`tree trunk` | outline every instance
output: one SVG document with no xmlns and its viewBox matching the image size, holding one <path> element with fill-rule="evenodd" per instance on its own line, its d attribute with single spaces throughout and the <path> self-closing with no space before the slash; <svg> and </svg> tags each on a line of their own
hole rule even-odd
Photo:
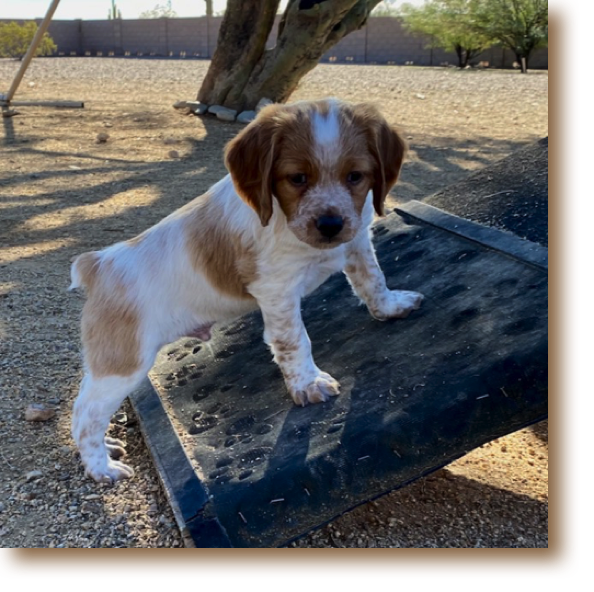
<svg viewBox="0 0 594 592">
<path fill-rule="evenodd" d="M 516 59 L 520 67 L 522 73 L 527 73 L 528 69 L 528 60 L 530 52 L 529 49 L 527 52 L 519 51 L 521 52 L 515 51 Z"/>
<path fill-rule="evenodd" d="M 198 100 L 209 105 L 221 105 L 238 111 L 254 109 L 260 99 L 265 97 L 275 102 L 286 102 L 302 77 L 316 66 L 323 54 L 349 33 L 364 26 L 371 10 L 378 4 L 380 0 L 290 0 L 280 21 L 276 46 L 270 49 L 265 47 L 280 0 L 229 0 L 221 26 L 217 47 L 207 74 L 198 93 Z"/>
<path fill-rule="evenodd" d="M 272 27 L 280 0 L 229 0 L 220 29 L 216 48 L 209 68 L 198 94 L 198 100 L 206 104 L 230 106 L 236 102 L 229 94 L 234 95 L 247 84 L 251 73 L 263 54 L 267 38 Z"/>
<path fill-rule="evenodd" d="M 458 67 L 461 69 L 465 68 L 467 63 L 467 53 L 461 45 L 455 45 L 455 51 L 457 55 L 458 59 Z"/>
</svg>

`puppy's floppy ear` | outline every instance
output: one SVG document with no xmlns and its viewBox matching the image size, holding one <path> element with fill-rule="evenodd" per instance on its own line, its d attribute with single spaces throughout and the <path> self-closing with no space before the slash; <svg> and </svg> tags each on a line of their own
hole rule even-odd
<svg viewBox="0 0 594 592">
<path fill-rule="evenodd" d="M 406 142 L 395 128 L 389 125 L 386 121 L 382 121 L 377 134 L 377 158 L 379 165 L 376 175 L 373 190 L 373 199 L 374 207 L 378 215 L 384 215 L 384 204 L 388 193 L 397 181 L 407 148 Z"/>
<path fill-rule="evenodd" d="M 375 107 L 368 104 L 354 106 L 367 129 L 369 141 L 369 148 L 376 162 L 376 167 L 374 172 L 373 195 L 374 209 L 381 217 L 384 213 L 384 204 L 387 194 L 397 181 L 407 148 L 406 142 L 397 129 L 388 123 Z"/>
<path fill-rule="evenodd" d="M 272 215 L 272 173 L 274 154 L 274 133 L 276 128 L 272 115 L 274 105 L 262 110 L 258 117 L 227 144 L 225 151 L 225 164 L 231 175 L 236 190 L 240 197 L 255 210 L 259 217 L 263 226 L 267 226 Z"/>
</svg>

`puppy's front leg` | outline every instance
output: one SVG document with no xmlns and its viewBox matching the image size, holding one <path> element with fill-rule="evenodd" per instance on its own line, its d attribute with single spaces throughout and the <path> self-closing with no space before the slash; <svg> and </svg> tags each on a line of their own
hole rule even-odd
<svg viewBox="0 0 594 592">
<path fill-rule="evenodd" d="M 276 295 L 272 298 L 266 296 L 257 299 L 262 311 L 265 326 L 264 337 L 274 355 L 274 359 L 281 369 L 288 389 L 294 401 L 298 405 L 304 406 L 309 403 L 326 402 L 330 396 L 339 394 L 339 384 L 333 377 L 319 369 L 314 362 L 311 351 L 311 343 L 304 326 L 301 315 L 300 306 L 300 298 L 295 295 Z"/>
<path fill-rule="evenodd" d="M 385 278 L 377 260 L 370 236 L 366 233 L 362 233 L 349 246 L 347 253 L 347 259 L 344 271 L 355 293 L 367 306 L 372 316 L 381 321 L 391 318 L 404 318 L 411 312 L 419 308 L 424 297 L 421 293 L 411 291 L 391 290 L 387 288 Z"/>
</svg>

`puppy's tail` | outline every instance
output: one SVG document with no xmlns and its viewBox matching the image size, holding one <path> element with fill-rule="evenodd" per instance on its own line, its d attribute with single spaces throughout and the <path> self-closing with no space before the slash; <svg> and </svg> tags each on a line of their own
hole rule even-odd
<svg viewBox="0 0 594 592">
<path fill-rule="evenodd" d="M 71 283 L 68 289 L 70 291 L 83 287 L 87 290 L 91 289 L 96 280 L 100 261 L 100 254 L 96 251 L 92 251 L 81 254 L 77 257 L 72 264 L 71 269 Z"/>
</svg>

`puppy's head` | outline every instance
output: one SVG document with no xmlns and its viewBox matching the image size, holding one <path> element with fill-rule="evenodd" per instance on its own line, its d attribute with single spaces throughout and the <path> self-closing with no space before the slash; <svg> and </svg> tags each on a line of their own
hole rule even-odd
<svg viewBox="0 0 594 592">
<path fill-rule="evenodd" d="M 274 198 L 287 218 L 288 226 L 298 239 L 316 248 L 333 248 L 352 239 L 361 227 L 361 215 L 368 193 L 372 190 L 374 208 L 379 215 L 383 215 L 384 201 L 391 187 L 396 183 L 406 149 L 405 142 L 372 105 L 350 104 L 333 99 L 314 102 L 301 102 L 289 105 L 271 105 L 263 109 L 255 120 L 226 145 L 225 161 L 239 195 L 258 213 L 263 226 L 267 225 L 272 215 Z"/>
</svg>

